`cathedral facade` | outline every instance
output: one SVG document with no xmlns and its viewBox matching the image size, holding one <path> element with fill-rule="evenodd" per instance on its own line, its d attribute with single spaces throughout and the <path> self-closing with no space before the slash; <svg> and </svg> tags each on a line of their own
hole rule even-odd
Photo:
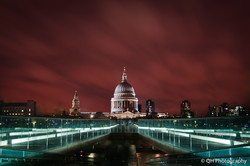
<svg viewBox="0 0 250 166">
<path fill-rule="evenodd" d="M 136 113 L 138 112 L 138 100 L 135 96 L 135 92 L 133 87 L 127 82 L 127 78 L 126 69 L 124 68 L 122 79 L 121 83 L 117 85 L 115 89 L 114 96 L 111 100 L 111 113 L 123 113 L 127 112 Z"/>
</svg>

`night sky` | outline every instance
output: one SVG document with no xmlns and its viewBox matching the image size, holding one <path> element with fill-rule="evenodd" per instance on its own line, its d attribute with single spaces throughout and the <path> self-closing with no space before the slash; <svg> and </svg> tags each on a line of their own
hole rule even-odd
<svg viewBox="0 0 250 166">
<path fill-rule="evenodd" d="M 250 19 L 249 1 L 210 0 L 202 1 L 185 0 L 167 1 L 95 1 L 52 1 L 0 0 L 0 99 L 9 102 L 24 102 L 30 99 L 37 101 L 38 114 L 60 114 L 64 108 L 70 109 L 74 91 L 78 91 L 80 101 L 81 111 L 95 112 L 99 111 L 110 112 L 110 100 L 113 96 L 115 86 L 121 82 L 123 67 L 127 68 L 128 81 L 134 88 L 143 110 L 145 110 L 145 101 L 150 98 L 155 102 L 157 112 L 168 112 L 172 114 L 180 114 L 180 102 L 186 99 L 191 102 L 191 109 L 199 115 L 206 115 L 209 105 L 219 105 L 227 101 L 231 107 L 241 105 L 250 108 Z"/>
</svg>

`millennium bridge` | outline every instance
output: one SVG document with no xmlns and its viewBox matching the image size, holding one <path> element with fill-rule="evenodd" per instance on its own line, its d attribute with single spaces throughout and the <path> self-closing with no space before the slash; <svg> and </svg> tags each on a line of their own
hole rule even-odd
<svg viewBox="0 0 250 166">
<path fill-rule="evenodd" d="M 138 119 L 119 120 L 97 119 L 67 119 L 51 118 L 29 117 L 20 117 L 0 116 L 0 123 L 1 128 L 0 137 L 0 165 L 19 165 L 32 164 L 37 165 L 52 164 L 65 165 L 77 162 L 87 165 L 101 165 L 110 164 L 106 158 L 114 159 L 117 165 L 196 165 L 200 164 L 205 165 L 250 165 L 250 118 L 246 117 L 227 117 L 205 118 L 179 119 Z M 94 161 L 95 154 L 102 154 L 100 163 Z M 150 157 L 143 158 L 142 153 L 148 153 Z"/>
</svg>

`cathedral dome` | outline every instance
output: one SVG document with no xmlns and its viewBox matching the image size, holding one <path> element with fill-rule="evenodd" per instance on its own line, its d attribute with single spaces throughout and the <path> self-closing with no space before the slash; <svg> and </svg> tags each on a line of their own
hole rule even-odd
<svg viewBox="0 0 250 166">
<path fill-rule="evenodd" d="M 115 89 L 114 96 L 124 97 L 128 97 L 132 96 L 130 97 L 135 97 L 135 95 L 134 88 L 127 82 L 121 82 L 120 85 L 119 83 Z"/>
<path fill-rule="evenodd" d="M 132 113 L 134 113 L 138 111 L 138 100 L 135 96 L 135 92 L 134 89 L 127 81 L 126 69 L 124 68 L 122 79 L 121 83 L 116 86 L 114 93 L 114 97 L 112 98 L 111 99 L 111 113 L 122 113 L 128 111 Z"/>
<path fill-rule="evenodd" d="M 114 97 L 135 97 L 135 94 L 134 89 L 127 81 L 127 77 L 125 67 L 124 70 L 122 77 L 122 82 L 116 86 L 114 94 Z"/>
</svg>

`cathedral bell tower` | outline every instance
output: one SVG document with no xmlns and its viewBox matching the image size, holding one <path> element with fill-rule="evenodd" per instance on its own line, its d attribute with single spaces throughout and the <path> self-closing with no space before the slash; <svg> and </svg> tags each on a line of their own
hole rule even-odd
<svg viewBox="0 0 250 166">
<path fill-rule="evenodd" d="M 77 93 L 77 91 L 75 91 L 74 97 L 72 101 L 72 108 L 70 108 L 70 111 L 69 115 L 72 116 L 79 116 L 80 114 L 80 103 Z"/>
</svg>

